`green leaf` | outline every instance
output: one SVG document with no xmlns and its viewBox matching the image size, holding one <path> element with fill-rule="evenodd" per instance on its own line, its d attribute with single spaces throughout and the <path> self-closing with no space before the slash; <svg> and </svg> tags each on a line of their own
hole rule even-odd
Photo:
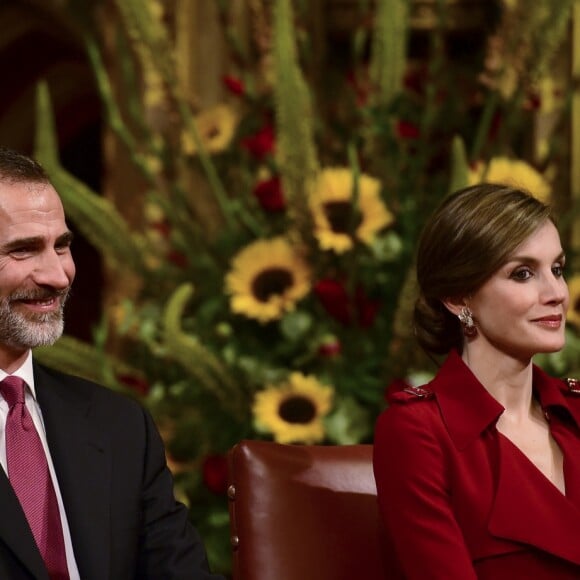
<svg viewBox="0 0 580 580">
<path fill-rule="evenodd" d="M 462 138 L 456 135 L 453 139 L 452 146 L 451 169 L 451 175 L 449 187 L 449 193 L 453 192 L 468 186 L 469 182 L 469 166 L 465 146 Z"/>
<path fill-rule="evenodd" d="M 333 412 L 324 419 L 327 437 L 331 440 L 341 445 L 355 444 L 366 440 L 372 433 L 374 427 L 371 415 L 368 409 L 362 406 L 353 397 L 346 397 L 341 399 Z"/>
</svg>

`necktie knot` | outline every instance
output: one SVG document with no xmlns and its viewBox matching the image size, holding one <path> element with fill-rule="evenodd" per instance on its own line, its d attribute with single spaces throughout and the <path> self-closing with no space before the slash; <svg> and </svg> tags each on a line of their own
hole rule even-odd
<svg viewBox="0 0 580 580">
<path fill-rule="evenodd" d="M 24 380 L 16 376 L 10 375 L 0 382 L 0 390 L 10 409 L 15 405 L 19 403 L 24 404 L 25 397 L 24 393 L 25 389 L 25 384 Z"/>
</svg>

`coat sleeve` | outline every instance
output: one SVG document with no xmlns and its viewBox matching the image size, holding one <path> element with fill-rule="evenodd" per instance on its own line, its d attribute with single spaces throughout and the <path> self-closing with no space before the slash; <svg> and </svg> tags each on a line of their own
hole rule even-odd
<svg viewBox="0 0 580 580">
<path fill-rule="evenodd" d="M 160 436 L 149 413 L 143 409 L 147 440 L 144 475 L 141 503 L 142 507 L 142 527 L 140 537 L 136 578 L 160 578 L 175 580 L 223 580 L 221 576 L 209 574 L 204 546 L 197 532 L 189 522 L 187 508 L 174 499 L 172 476 L 166 464 L 164 447 Z"/>
<path fill-rule="evenodd" d="M 434 409 L 431 403 L 415 402 L 407 404 L 393 404 L 380 416 L 376 426 L 374 449 L 374 468 L 381 517 L 386 528 L 386 553 L 398 561 L 391 563 L 407 580 L 476 580 L 476 574 L 461 530 L 452 510 L 444 450 L 441 443 L 437 441 L 434 425 Z"/>
</svg>

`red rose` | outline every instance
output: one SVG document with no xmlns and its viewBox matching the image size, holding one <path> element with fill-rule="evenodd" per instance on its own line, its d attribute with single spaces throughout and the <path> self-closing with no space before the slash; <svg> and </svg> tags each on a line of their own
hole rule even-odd
<svg viewBox="0 0 580 580">
<path fill-rule="evenodd" d="M 125 374 L 117 375 L 117 379 L 120 383 L 141 395 L 147 395 L 150 389 L 149 383 L 143 378 L 138 376 Z"/>
<path fill-rule="evenodd" d="M 380 302 L 369 298 L 362 286 L 357 286 L 355 293 L 354 299 L 348 296 L 346 289 L 342 283 L 331 279 L 323 279 L 318 281 L 314 287 L 314 292 L 317 297 L 328 314 L 345 326 L 351 325 L 353 321 L 353 313 L 356 313 L 356 320 L 359 326 L 363 328 L 369 328 L 374 322 L 380 306 Z"/>
<path fill-rule="evenodd" d="M 253 192 L 263 209 L 270 212 L 274 212 L 283 211 L 286 206 L 281 185 L 281 181 L 279 177 L 275 177 L 259 182 L 255 187 Z"/>
<path fill-rule="evenodd" d="M 246 137 L 241 140 L 241 145 L 253 156 L 257 159 L 260 160 L 264 159 L 267 155 L 273 152 L 275 143 L 275 137 L 273 127 L 268 124 L 263 127 L 260 131 L 252 135 Z"/>
<path fill-rule="evenodd" d="M 426 86 L 429 79 L 427 69 L 424 65 L 419 67 L 411 68 L 405 72 L 403 79 L 403 84 L 404 88 L 420 96 L 424 95 Z"/>
<path fill-rule="evenodd" d="M 494 141 L 497 137 L 502 126 L 503 122 L 503 117 L 500 111 L 496 111 L 493 117 L 491 122 L 489 131 L 488 138 L 490 142 Z"/>
<path fill-rule="evenodd" d="M 168 238 L 171 233 L 171 226 L 165 219 L 160 221 L 152 222 L 149 226 L 153 231 L 157 232 L 164 238 Z"/>
<path fill-rule="evenodd" d="M 186 256 L 182 252 L 175 250 L 171 250 L 167 257 L 169 262 L 180 268 L 185 269 L 188 265 L 188 260 Z"/>
<path fill-rule="evenodd" d="M 541 96 L 538 92 L 530 91 L 527 96 L 522 107 L 526 110 L 532 111 L 536 111 L 541 108 L 542 102 Z"/>
<path fill-rule="evenodd" d="M 380 306 L 380 302 L 377 300 L 373 300 L 368 297 L 362 286 L 358 286 L 355 295 L 355 301 L 358 320 L 359 325 L 363 328 L 368 328 L 372 326 L 378 313 Z"/>
<path fill-rule="evenodd" d="M 346 81 L 352 88 L 356 98 L 356 105 L 362 107 L 367 104 L 371 90 L 370 80 L 368 78 L 368 74 L 357 76 L 354 71 L 348 71 Z"/>
<path fill-rule="evenodd" d="M 405 121 L 398 121 L 396 124 L 396 133 L 399 138 L 404 139 L 416 139 L 420 136 L 420 132 L 418 127 L 412 123 Z"/>
<path fill-rule="evenodd" d="M 317 282 L 314 287 L 314 292 L 322 305 L 329 315 L 344 325 L 350 325 L 352 321 L 351 306 L 348 295 L 345 288 L 340 282 L 330 279 L 322 279 Z"/>
<path fill-rule="evenodd" d="M 231 93 L 235 95 L 243 95 L 245 92 L 245 87 L 243 81 L 242 81 L 236 77 L 230 76 L 224 76 L 223 79 L 224 84 Z"/>
<path fill-rule="evenodd" d="M 207 488 L 213 493 L 217 495 L 223 495 L 226 493 L 228 485 L 228 471 L 226 458 L 222 455 L 207 455 L 203 461 L 202 468 L 202 473 L 203 481 Z"/>
</svg>

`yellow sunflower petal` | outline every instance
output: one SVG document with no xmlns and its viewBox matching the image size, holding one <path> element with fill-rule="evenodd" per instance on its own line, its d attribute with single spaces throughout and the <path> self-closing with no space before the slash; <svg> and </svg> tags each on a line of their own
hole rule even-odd
<svg viewBox="0 0 580 580">
<path fill-rule="evenodd" d="M 245 247 L 233 258 L 230 270 L 225 279 L 226 291 L 231 296 L 230 301 L 232 311 L 258 320 L 263 323 L 281 318 L 285 313 L 294 309 L 297 302 L 309 293 L 311 286 L 309 268 L 298 252 L 283 238 L 275 238 L 270 240 L 259 240 Z"/>
<path fill-rule="evenodd" d="M 286 383 L 281 386 L 271 386 L 256 394 L 253 406 L 253 412 L 257 427 L 262 430 L 271 433 L 276 441 L 280 443 L 314 443 L 322 441 L 325 435 L 324 426 L 322 420 L 332 407 L 333 389 L 320 383 L 315 377 L 304 375 L 298 371 L 290 374 Z"/>
<path fill-rule="evenodd" d="M 569 307 L 567 315 L 567 321 L 573 325 L 580 331 L 580 275 L 575 275 L 569 280 L 568 285 L 570 297 Z"/>
<path fill-rule="evenodd" d="M 314 222 L 314 234 L 322 249 L 331 250 L 339 254 L 343 253 L 351 249 L 355 242 L 352 235 L 353 208 L 352 204 L 354 181 L 352 170 L 346 168 L 328 168 L 321 172 L 314 187 L 310 202 L 310 207 Z M 381 186 L 379 181 L 363 173 L 358 180 L 358 203 L 357 210 L 360 215 L 354 229 L 354 238 L 370 246 L 379 231 L 393 222 L 394 218 L 382 202 L 380 195 Z"/>
<path fill-rule="evenodd" d="M 551 186 L 544 176 L 527 163 L 521 160 L 516 160 L 503 157 L 492 158 L 487 167 L 485 163 L 479 163 L 475 168 L 470 171 L 469 178 L 470 185 L 481 183 L 484 178 L 486 183 L 501 183 L 521 188 L 528 191 L 542 202 L 549 203 L 551 194 Z"/>
<path fill-rule="evenodd" d="M 225 150 L 230 143 L 235 133 L 238 122 L 238 116 L 233 108 L 227 105 L 221 104 L 205 110 L 198 114 L 195 119 L 196 128 L 204 148 L 210 153 L 217 153 Z M 192 136 L 188 133 L 182 133 L 182 146 L 186 154 L 193 155 L 197 153 L 197 148 Z"/>
</svg>

